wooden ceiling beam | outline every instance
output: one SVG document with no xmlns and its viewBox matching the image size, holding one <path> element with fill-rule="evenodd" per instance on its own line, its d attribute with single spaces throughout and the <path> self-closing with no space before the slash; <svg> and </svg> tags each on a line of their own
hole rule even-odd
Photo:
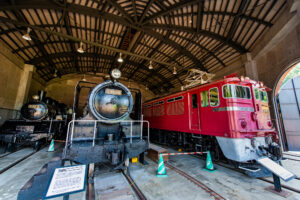
<svg viewBox="0 0 300 200">
<path fill-rule="evenodd" d="M 51 59 L 64 58 L 73 58 L 75 53 L 77 57 L 92 57 L 90 58 L 97 57 L 101 57 L 101 59 L 108 60 L 112 60 L 116 57 L 115 56 L 99 54 L 94 53 L 90 53 L 86 52 L 81 54 L 77 53 L 69 52 L 65 52 L 61 53 L 49 54 L 49 58 Z M 38 66 L 42 62 L 44 62 L 44 58 L 42 57 L 37 57 L 25 62 L 28 64 L 32 64 Z M 133 66 L 136 68 L 141 68 L 150 72 L 151 70 L 147 69 L 149 68 L 144 65 L 140 65 L 142 64 L 129 60 L 127 62 L 128 64 Z M 155 71 L 154 76 L 156 76 L 163 81 L 164 81 L 167 83 L 170 81 L 162 75 Z M 44 70 L 41 67 L 37 69 L 40 70 Z M 169 84 L 170 87 L 173 87 L 172 84 Z"/>
<path fill-rule="evenodd" d="M 0 10 L 15 10 L 27 8 L 28 9 L 44 9 L 57 9 L 55 10 L 64 9 L 70 12 L 76 12 L 80 14 L 83 14 L 96 17 L 100 17 L 128 27 L 130 27 L 140 31 L 144 31 L 147 34 L 160 40 L 164 39 L 164 36 L 150 29 L 146 29 L 135 25 L 130 23 L 122 17 L 113 14 L 107 13 L 102 13 L 98 10 L 93 8 L 86 7 L 70 3 L 67 3 L 67 8 L 61 7 L 60 8 L 57 4 L 49 2 L 50 1 L 40 0 L 33 4 L 27 5 L 27 3 L 23 3 L 29 1 L 27 0 L 22 0 L 22 4 L 16 4 L 16 6 L 9 6 L 1 5 L 0 3 Z M 165 42 L 166 43 L 188 57 L 194 62 L 196 67 L 200 66 L 201 70 L 207 71 L 206 70 L 201 62 L 194 56 L 189 52 L 184 49 L 178 44 L 170 39 L 166 39 Z M 128 52 L 123 51 L 125 52 L 120 52 L 123 54 L 128 54 Z M 167 63 L 157 62 L 166 65 L 170 65 Z M 3 20 L 3 17 L 1 17 L 1 20 Z M 30 1 L 34 1 L 36 0 L 32 0 Z"/>
<path fill-rule="evenodd" d="M 154 24 L 150 24 L 145 27 L 145 28 L 160 29 L 167 30 L 180 31 L 187 32 L 189 33 L 202 35 L 216 40 L 225 44 L 231 47 L 241 53 L 245 53 L 249 51 L 244 48 L 244 47 L 237 43 L 231 40 L 227 40 L 227 38 L 217 34 L 204 30 L 200 30 L 198 34 L 197 32 L 198 31 L 194 29 L 189 27 L 180 26 L 172 25 Z"/>
</svg>

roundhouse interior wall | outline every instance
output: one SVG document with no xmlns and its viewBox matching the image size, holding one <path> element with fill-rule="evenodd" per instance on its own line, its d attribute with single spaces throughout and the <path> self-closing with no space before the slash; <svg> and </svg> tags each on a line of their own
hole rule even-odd
<svg viewBox="0 0 300 200">
<path fill-rule="evenodd" d="M 6 119 L 11 118 L 16 114 L 15 107 L 19 86 L 20 81 L 24 65 L 24 63 L 18 59 L 15 55 L 13 55 L 3 43 L 0 43 L 0 61 L 1 59 L 0 66 L 0 126 Z"/>
</svg>

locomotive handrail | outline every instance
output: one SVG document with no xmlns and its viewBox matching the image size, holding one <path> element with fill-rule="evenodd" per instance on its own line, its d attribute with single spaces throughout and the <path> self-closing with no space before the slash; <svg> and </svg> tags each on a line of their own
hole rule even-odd
<svg viewBox="0 0 300 200">
<path fill-rule="evenodd" d="M 94 123 L 93 130 L 93 144 L 91 145 L 95 146 L 96 133 L 97 123 L 99 122 L 111 124 L 115 124 L 116 122 L 117 121 L 109 120 L 71 120 L 68 124 L 67 132 L 67 136 L 66 140 L 65 149 L 66 150 L 68 143 L 72 144 L 74 133 L 75 122 L 89 122 Z M 150 125 L 149 121 L 145 120 L 119 120 L 118 123 L 130 123 L 130 143 L 132 143 L 132 141 L 133 135 L 132 137 L 133 130 L 132 132 L 133 126 L 132 128 L 133 123 L 141 123 L 142 126 L 145 122 L 147 125 L 147 137 L 148 145 L 150 144 L 149 137 L 150 129 Z M 143 138 L 143 128 L 141 128 L 141 132 L 140 137 L 141 141 Z M 71 133 L 71 138 L 70 135 L 70 131 Z M 70 129 L 70 127 L 71 128 L 71 132 Z M 71 127 L 72 126 L 72 129 Z"/>
</svg>

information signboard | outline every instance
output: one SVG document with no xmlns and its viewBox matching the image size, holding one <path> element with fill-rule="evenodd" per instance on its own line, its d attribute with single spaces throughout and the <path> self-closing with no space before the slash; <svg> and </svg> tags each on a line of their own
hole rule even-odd
<svg viewBox="0 0 300 200">
<path fill-rule="evenodd" d="M 84 191 L 86 186 L 87 170 L 87 165 L 76 165 L 74 166 L 70 166 L 66 167 L 56 168 L 51 178 L 44 196 L 44 199 L 47 199 L 56 197 L 70 194 L 72 193 Z"/>
<path fill-rule="evenodd" d="M 295 175 L 284 168 L 275 162 L 270 159 L 266 157 L 264 157 L 257 160 L 261 165 L 262 165 L 272 172 L 285 181 L 288 181 L 296 177 Z"/>
</svg>

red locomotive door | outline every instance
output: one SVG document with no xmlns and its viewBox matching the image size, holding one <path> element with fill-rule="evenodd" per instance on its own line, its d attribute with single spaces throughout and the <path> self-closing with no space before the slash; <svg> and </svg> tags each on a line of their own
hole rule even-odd
<svg viewBox="0 0 300 200">
<path fill-rule="evenodd" d="M 190 129 L 193 130 L 198 130 L 200 129 L 200 125 L 199 104 L 199 95 L 196 90 L 196 92 L 192 93 L 190 93 L 190 102 L 189 106 L 190 110 Z"/>
</svg>

